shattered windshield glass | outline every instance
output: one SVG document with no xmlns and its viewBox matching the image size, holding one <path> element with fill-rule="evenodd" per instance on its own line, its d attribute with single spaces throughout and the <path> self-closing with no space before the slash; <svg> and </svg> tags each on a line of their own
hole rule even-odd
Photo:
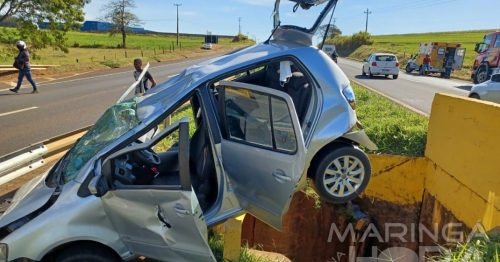
<svg viewBox="0 0 500 262">
<path fill-rule="evenodd" d="M 77 143 L 71 152 L 66 167 L 63 171 L 63 175 L 62 179 L 64 184 L 74 179 L 79 171 L 94 155 L 120 137 L 137 126 L 140 122 L 137 116 L 136 110 L 138 97 L 133 97 L 114 105 L 107 109 L 105 113 L 100 118 Z"/>
</svg>

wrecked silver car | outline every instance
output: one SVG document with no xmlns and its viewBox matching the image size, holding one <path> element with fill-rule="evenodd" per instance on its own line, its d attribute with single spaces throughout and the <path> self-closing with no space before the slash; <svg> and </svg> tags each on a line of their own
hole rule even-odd
<svg viewBox="0 0 500 262">
<path fill-rule="evenodd" d="M 293 193 L 306 188 L 308 177 L 320 196 L 328 202 L 341 203 L 354 199 L 364 190 L 370 180 L 371 168 L 369 158 L 358 146 L 376 150 L 375 146 L 366 135 L 356 117 L 356 99 L 348 79 L 338 66 L 322 51 L 312 45 L 312 36 L 329 11 L 336 5 L 337 0 L 329 0 L 312 29 L 280 25 L 277 10 L 272 39 L 198 64 L 137 97 L 123 96 L 118 103 L 110 107 L 85 135 L 48 171 L 21 187 L 0 219 L 0 261 L 129 261 L 140 255 L 164 261 L 215 261 L 207 241 L 207 229 L 246 211 L 280 231 L 282 218 L 288 210 Z M 296 0 L 297 5 L 305 9 L 323 2 Z"/>
</svg>

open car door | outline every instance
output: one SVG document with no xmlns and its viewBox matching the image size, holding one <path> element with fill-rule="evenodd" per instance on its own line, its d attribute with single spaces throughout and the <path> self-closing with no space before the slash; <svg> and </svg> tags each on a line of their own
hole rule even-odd
<svg viewBox="0 0 500 262">
<path fill-rule="evenodd" d="M 287 211 L 295 189 L 301 177 L 304 173 L 305 165 L 306 150 L 301 129 L 292 99 L 289 95 L 283 92 L 265 87 L 236 82 L 221 81 L 219 85 L 219 98 L 223 136 L 221 148 L 223 166 L 231 187 L 240 202 L 240 207 L 254 216 L 280 231 L 281 230 L 282 218 Z"/>
<path fill-rule="evenodd" d="M 89 184 L 89 189 L 95 196 L 100 197 L 107 216 L 115 228 L 124 244 L 132 254 L 141 255 L 153 259 L 176 262 L 185 261 L 216 261 L 207 242 L 207 227 L 203 213 L 191 185 L 188 160 L 189 154 L 189 133 L 188 118 L 185 117 L 161 131 L 149 141 L 129 146 L 107 157 L 95 170 L 96 175 Z M 178 149 L 179 172 L 171 175 L 175 176 L 169 183 L 149 185 L 136 185 L 126 182 L 131 175 L 140 177 L 140 173 L 132 174 L 115 164 L 118 159 L 129 159 L 130 154 L 147 150 L 175 131 L 178 131 L 179 142 Z"/>
<path fill-rule="evenodd" d="M 455 58 L 454 56 L 455 63 L 453 64 L 452 69 L 458 70 L 462 69 L 462 66 L 464 61 L 466 49 L 464 48 L 457 48 L 455 54 Z"/>
</svg>

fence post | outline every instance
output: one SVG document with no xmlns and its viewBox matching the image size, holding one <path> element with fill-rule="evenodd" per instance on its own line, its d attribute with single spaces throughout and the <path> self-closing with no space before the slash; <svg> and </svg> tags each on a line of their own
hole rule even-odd
<svg viewBox="0 0 500 262">
<path fill-rule="evenodd" d="M 143 50 L 141 48 L 141 57 L 145 57 L 143 55 Z"/>
<path fill-rule="evenodd" d="M 127 58 L 127 51 L 125 51 L 125 58 Z"/>
</svg>

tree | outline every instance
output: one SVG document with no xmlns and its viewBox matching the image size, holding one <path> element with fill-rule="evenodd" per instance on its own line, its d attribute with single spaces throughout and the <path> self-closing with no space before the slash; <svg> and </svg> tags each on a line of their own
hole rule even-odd
<svg viewBox="0 0 500 262">
<path fill-rule="evenodd" d="M 68 31 L 80 28 L 84 20 L 84 14 L 83 9 L 84 5 L 90 3 L 91 0 L 0 0 L 0 22 L 10 23 L 15 22 L 16 30 L 8 30 L 4 28 L 0 34 L 0 41 L 4 43 L 9 43 L 14 42 L 19 39 L 26 41 L 32 50 L 42 49 L 50 46 L 65 52 L 69 52 L 66 34 Z M 47 22 L 48 26 L 47 30 L 39 30 L 38 23 Z"/>
<path fill-rule="evenodd" d="M 327 39 L 332 39 L 337 35 L 341 35 L 342 33 L 340 29 L 334 25 L 332 24 L 330 24 L 330 26 L 328 30 Z M 329 24 L 324 24 L 326 25 L 321 25 L 318 29 L 317 33 L 316 34 L 323 38 L 327 29 L 328 25 Z"/>
<path fill-rule="evenodd" d="M 129 32 L 131 27 L 138 26 L 142 23 L 140 19 L 134 14 L 129 10 L 136 7 L 133 0 L 114 0 L 105 5 L 101 8 L 101 12 L 105 12 L 103 16 L 99 19 L 100 21 L 110 23 L 108 30 L 110 33 L 110 37 L 118 33 L 122 34 L 122 48 L 126 48 L 126 38 L 127 32 Z"/>
</svg>

